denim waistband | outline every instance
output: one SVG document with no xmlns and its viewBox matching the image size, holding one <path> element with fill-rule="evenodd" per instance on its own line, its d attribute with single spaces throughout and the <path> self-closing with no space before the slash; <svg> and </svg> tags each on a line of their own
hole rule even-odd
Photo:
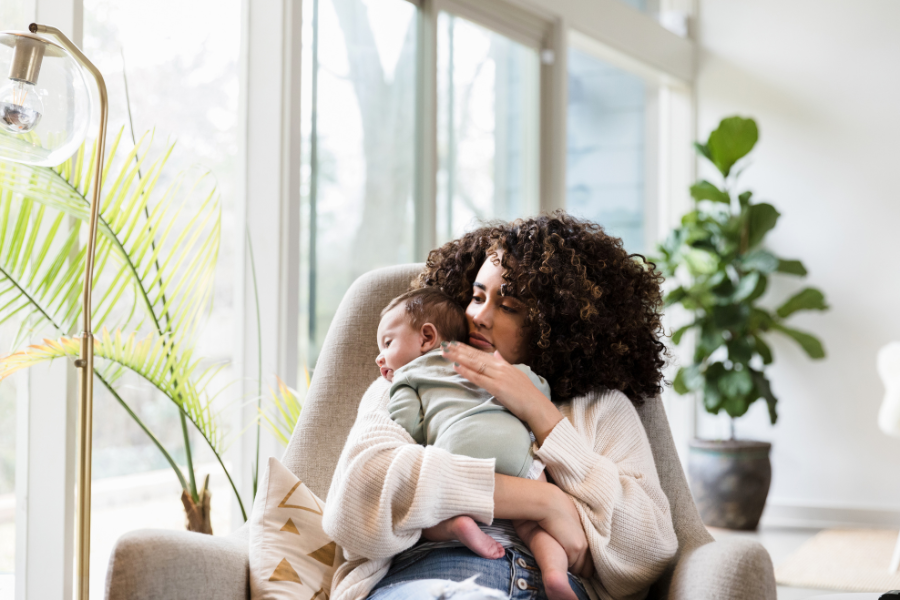
<svg viewBox="0 0 900 600">
<path fill-rule="evenodd" d="M 370 596 L 374 600 L 391 600 L 409 597 L 409 590 L 404 591 L 405 584 L 426 580 L 439 580 L 461 582 L 477 575 L 475 582 L 482 586 L 496 590 L 512 600 L 546 600 L 540 570 L 532 556 L 508 547 L 504 557 L 496 560 L 481 558 L 466 548 L 439 548 L 424 553 L 411 556 L 404 560 L 395 560 L 385 577 L 378 583 Z M 579 600 L 587 600 L 588 596 L 579 578 L 569 573 L 570 584 Z"/>
</svg>

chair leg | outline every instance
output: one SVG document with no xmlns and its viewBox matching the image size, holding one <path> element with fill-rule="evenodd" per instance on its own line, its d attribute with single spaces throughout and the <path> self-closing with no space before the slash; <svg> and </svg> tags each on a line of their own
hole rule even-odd
<svg viewBox="0 0 900 600">
<path fill-rule="evenodd" d="M 890 565 L 889 569 L 889 573 L 893 574 L 897 572 L 898 568 L 900 565 L 900 535 L 898 535 L 898 540 L 894 550 L 893 556 Z"/>
</svg>

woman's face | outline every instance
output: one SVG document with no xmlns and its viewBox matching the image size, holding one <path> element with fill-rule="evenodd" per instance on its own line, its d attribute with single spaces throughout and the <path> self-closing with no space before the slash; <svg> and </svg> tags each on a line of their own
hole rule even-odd
<svg viewBox="0 0 900 600">
<path fill-rule="evenodd" d="M 473 286 L 473 296 L 466 310 L 469 329 L 469 344 L 477 349 L 489 352 L 499 351 L 502 357 L 511 364 L 524 363 L 527 358 L 527 350 L 523 333 L 523 326 L 526 316 L 526 306 L 521 301 L 509 296 L 500 296 L 503 272 L 498 255 L 490 255 L 484 262 L 476 276 Z"/>
</svg>

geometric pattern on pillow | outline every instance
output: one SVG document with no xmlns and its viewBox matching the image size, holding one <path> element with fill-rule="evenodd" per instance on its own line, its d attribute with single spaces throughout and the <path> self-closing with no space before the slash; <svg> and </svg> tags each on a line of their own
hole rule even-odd
<svg viewBox="0 0 900 600">
<path fill-rule="evenodd" d="M 317 497 L 295 476 L 273 456 L 269 460 L 259 485 L 250 520 L 250 544 L 249 551 L 251 594 L 253 600 L 329 600 L 333 572 L 343 559 L 340 549 L 323 531 L 321 525 L 324 503 Z"/>
</svg>

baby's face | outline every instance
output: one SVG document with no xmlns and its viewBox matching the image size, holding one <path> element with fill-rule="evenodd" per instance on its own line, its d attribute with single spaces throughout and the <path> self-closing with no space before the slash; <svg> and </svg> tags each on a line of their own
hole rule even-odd
<svg viewBox="0 0 900 600">
<path fill-rule="evenodd" d="M 377 335 L 377 340 L 380 353 L 375 360 L 381 371 L 381 375 L 389 381 L 393 380 L 394 371 L 404 366 L 427 351 L 423 347 L 426 341 L 421 333 L 413 329 L 409 323 L 405 313 L 405 306 L 401 304 L 384 315 L 379 324 Z"/>
</svg>

